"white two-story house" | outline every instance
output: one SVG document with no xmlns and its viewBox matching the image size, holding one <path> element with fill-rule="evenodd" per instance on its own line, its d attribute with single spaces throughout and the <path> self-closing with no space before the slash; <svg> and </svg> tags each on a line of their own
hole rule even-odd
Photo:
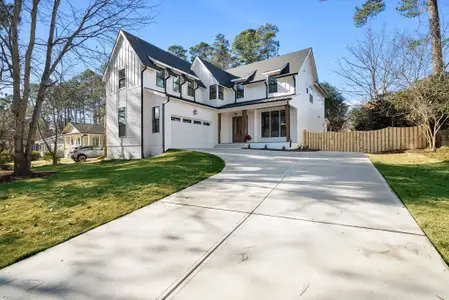
<svg viewBox="0 0 449 300">
<path fill-rule="evenodd" d="M 292 149 L 302 145 L 303 130 L 319 132 L 325 130 L 324 107 L 324 92 L 318 83 L 318 76 L 312 49 L 310 48 L 232 69 L 224 70 L 198 57 L 191 64 L 147 42 L 124 31 L 120 31 L 103 78 L 106 84 L 107 108 L 106 137 L 109 158 L 140 158 L 159 154 L 171 148 L 183 149 L 196 148 L 212 148 L 220 144 L 244 143 L 251 136 L 251 148 L 279 148 Z"/>
</svg>

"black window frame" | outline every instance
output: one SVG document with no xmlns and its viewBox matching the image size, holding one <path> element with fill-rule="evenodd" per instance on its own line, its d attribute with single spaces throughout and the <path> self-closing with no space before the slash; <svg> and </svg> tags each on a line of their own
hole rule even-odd
<svg viewBox="0 0 449 300">
<path fill-rule="evenodd" d="M 203 122 L 203 125 L 206 126 L 210 126 L 210 122 Z"/>
<path fill-rule="evenodd" d="M 180 91 L 180 76 L 178 75 L 173 75 L 172 84 L 173 91 L 179 93 Z"/>
<path fill-rule="evenodd" d="M 126 107 L 119 107 L 118 110 L 118 130 L 119 138 L 124 137 L 126 137 Z"/>
<path fill-rule="evenodd" d="M 244 85 L 240 83 L 238 85 L 237 83 L 236 90 L 236 97 L 237 99 L 244 98 Z"/>
<path fill-rule="evenodd" d="M 261 137 L 264 138 L 281 138 L 286 137 L 286 132 L 287 132 L 286 128 L 285 117 L 286 111 L 282 109 L 278 110 L 267 111 L 261 112 Z M 273 123 L 277 124 L 276 123 L 272 118 L 273 114 L 272 116 L 273 111 L 277 113 L 277 117 L 278 135 L 273 137 L 273 133 L 272 129 Z M 268 117 L 267 121 L 268 128 L 264 125 L 264 115 Z M 264 129 L 269 129 L 267 130 L 268 135 L 264 134 Z M 284 122 L 283 123 L 282 117 L 284 118 Z"/>
<path fill-rule="evenodd" d="M 156 86 L 161 88 L 165 88 L 165 75 L 163 70 L 156 70 Z M 160 83 L 161 85 L 157 84 Z"/>
<path fill-rule="evenodd" d="M 171 121 L 180 122 L 181 122 L 181 118 L 179 117 L 172 116 L 171 119 Z"/>
<path fill-rule="evenodd" d="M 217 99 L 217 85 L 210 85 L 209 90 L 209 100 L 213 100 Z"/>
<path fill-rule="evenodd" d="M 278 92 L 278 87 L 277 78 L 274 76 L 269 76 L 268 79 L 268 84 L 269 94 Z"/>
<path fill-rule="evenodd" d="M 224 100 L 224 87 L 220 85 L 218 85 L 218 99 L 223 100 Z"/>
<path fill-rule="evenodd" d="M 126 87 L 126 72 L 125 68 L 118 70 L 118 85 L 119 89 L 121 89 Z"/>
<path fill-rule="evenodd" d="M 194 87 L 194 83 L 192 81 L 188 81 L 187 84 L 187 95 L 191 97 L 194 97 L 194 92 L 195 94 Z"/>
<path fill-rule="evenodd" d="M 194 119 L 193 124 L 197 125 L 201 125 L 203 123 L 201 121 L 195 120 Z"/>
<path fill-rule="evenodd" d="M 152 132 L 155 133 L 159 133 L 160 131 L 160 108 L 159 106 L 156 106 L 152 107 Z"/>
<path fill-rule="evenodd" d="M 187 123 L 191 124 L 192 122 L 192 120 L 191 119 L 183 118 L 182 121 L 183 123 Z"/>
</svg>

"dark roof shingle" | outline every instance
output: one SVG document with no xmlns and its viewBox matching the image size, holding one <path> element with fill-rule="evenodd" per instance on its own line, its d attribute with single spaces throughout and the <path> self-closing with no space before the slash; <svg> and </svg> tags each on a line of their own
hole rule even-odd
<svg viewBox="0 0 449 300">
<path fill-rule="evenodd" d="M 216 66 L 209 62 L 199 57 L 198 58 L 212 74 L 214 78 L 218 81 L 219 84 L 227 87 L 231 87 L 235 84 L 230 81 L 239 77 L 236 76 L 231 74 L 217 66 Z"/>
<path fill-rule="evenodd" d="M 85 124 L 81 123 L 71 123 L 73 122 L 69 123 L 81 133 L 96 134 L 104 134 L 105 132 L 105 127 L 102 125 Z M 67 133 L 63 131 L 62 134 Z"/>
</svg>

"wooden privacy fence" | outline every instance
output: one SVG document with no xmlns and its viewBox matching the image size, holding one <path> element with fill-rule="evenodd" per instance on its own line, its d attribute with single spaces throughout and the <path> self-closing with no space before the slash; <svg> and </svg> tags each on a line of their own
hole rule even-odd
<svg viewBox="0 0 449 300">
<path fill-rule="evenodd" d="M 397 150 L 422 149 L 427 147 L 427 140 L 419 127 L 390 127 L 385 129 L 370 131 L 333 132 L 312 132 L 304 131 L 304 146 L 314 150 L 333 151 L 356 152 L 376 153 L 379 152 Z"/>
</svg>

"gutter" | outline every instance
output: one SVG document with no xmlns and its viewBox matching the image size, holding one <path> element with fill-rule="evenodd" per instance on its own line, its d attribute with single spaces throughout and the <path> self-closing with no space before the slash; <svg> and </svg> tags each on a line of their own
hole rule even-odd
<svg viewBox="0 0 449 300">
<path fill-rule="evenodd" d="M 162 107 L 162 121 L 163 119 L 162 126 L 162 153 L 164 153 L 166 152 L 165 147 L 165 106 L 170 100 L 170 96 L 167 96 L 167 100 L 163 102 Z"/>
<path fill-rule="evenodd" d="M 145 71 L 147 68 L 147 66 L 145 66 L 143 70 L 141 72 L 141 158 L 144 158 L 144 117 L 144 110 L 143 106 L 144 102 L 143 100 L 144 98 L 144 94 L 143 75 Z"/>
</svg>

